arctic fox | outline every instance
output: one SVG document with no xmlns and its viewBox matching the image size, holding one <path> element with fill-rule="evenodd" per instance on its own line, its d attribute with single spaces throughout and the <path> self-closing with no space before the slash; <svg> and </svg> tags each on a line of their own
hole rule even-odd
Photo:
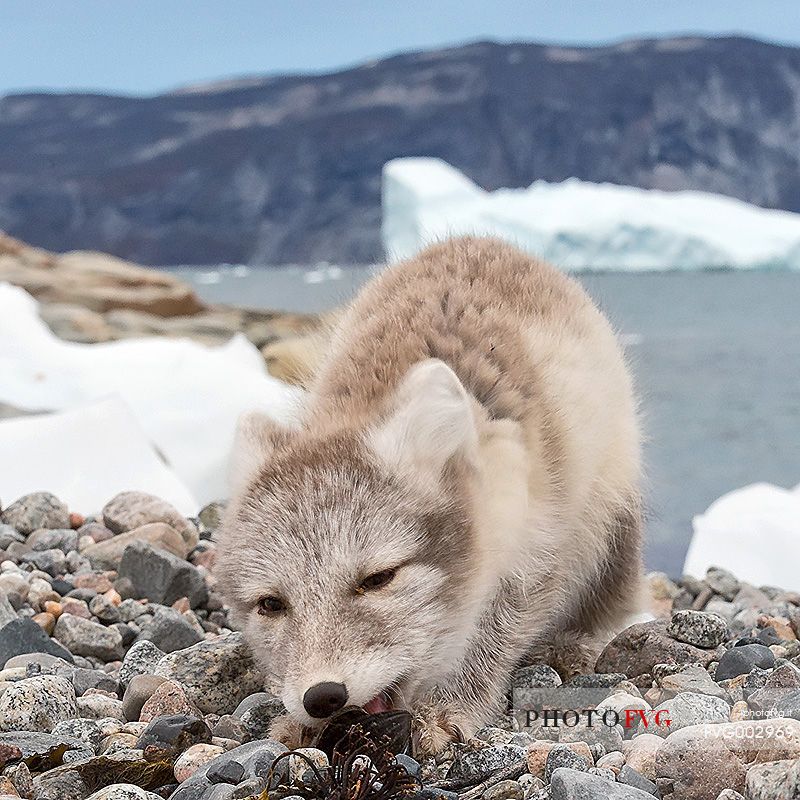
<svg viewBox="0 0 800 800">
<path fill-rule="evenodd" d="M 501 709 L 512 670 L 527 659 L 550 657 L 559 644 L 576 643 L 579 655 L 640 609 L 640 439 L 631 380 L 612 329 L 578 284 L 549 265 L 495 239 L 458 238 L 430 247 L 414 258 L 386 269 L 363 288 L 337 325 L 308 394 L 298 426 L 289 429 L 252 414 L 239 427 L 233 495 L 219 541 L 218 579 L 270 683 L 280 694 L 290 715 L 278 728 L 290 745 L 344 705 L 360 705 L 370 712 L 407 707 L 415 717 L 419 750 L 434 753 L 455 737 L 470 736 Z"/>
</svg>

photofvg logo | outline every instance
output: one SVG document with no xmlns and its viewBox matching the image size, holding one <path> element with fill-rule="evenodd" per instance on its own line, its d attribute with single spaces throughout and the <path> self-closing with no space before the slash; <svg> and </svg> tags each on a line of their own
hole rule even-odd
<svg viewBox="0 0 800 800">
<path fill-rule="evenodd" d="M 648 704 L 628 695 L 613 694 L 610 688 L 591 689 L 566 687 L 528 689 L 518 688 L 513 691 L 513 704 L 514 714 L 520 729 L 530 731 L 540 728 L 614 728 L 618 726 L 627 731 L 670 728 L 671 720 L 668 706 L 653 711 Z"/>
<path fill-rule="evenodd" d="M 668 709 L 651 710 L 630 708 L 624 709 L 620 712 L 614 709 L 601 708 L 570 709 L 544 708 L 542 709 L 522 709 L 523 717 L 517 717 L 522 730 L 535 728 L 539 725 L 545 728 L 564 728 L 586 727 L 591 728 L 601 725 L 611 728 L 619 726 L 627 730 L 647 729 L 652 727 L 667 728 L 672 724 Z"/>
</svg>

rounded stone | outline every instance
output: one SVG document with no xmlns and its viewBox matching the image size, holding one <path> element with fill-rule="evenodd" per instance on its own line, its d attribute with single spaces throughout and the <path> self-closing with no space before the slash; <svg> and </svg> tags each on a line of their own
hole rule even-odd
<svg viewBox="0 0 800 800">
<path fill-rule="evenodd" d="M 28 535 L 41 528 L 56 529 L 66 529 L 70 527 L 69 512 L 67 506 L 54 495 L 47 492 L 36 492 L 21 497 L 5 509 L 0 516 L 0 521 L 11 526 L 23 535 Z"/>
<path fill-rule="evenodd" d="M 262 689 L 262 679 L 241 633 L 230 633 L 164 656 L 157 665 L 155 673 L 176 681 L 186 687 L 191 701 L 204 713 L 226 714 L 232 712 L 244 698 Z"/>
<path fill-rule="evenodd" d="M 556 769 L 564 767 L 575 770 L 586 772 L 593 763 L 584 757 L 576 753 L 566 745 L 556 744 L 550 750 L 546 758 L 544 778 L 546 782 L 550 781 L 552 774 Z"/>
<path fill-rule="evenodd" d="M 127 721 L 139 721 L 142 708 L 155 692 L 167 679 L 160 676 L 142 674 L 133 676 L 125 690 L 122 701 L 123 715 Z"/>
<path fill-rule="evenodd" d="M 728 632 L 727 622 L 724 618 L 716 614 L 704 611 L 684 610 L 673 614 L 668 630 L 669 635 L 679 641 L 702 648 L 715 648 L 726 640 Z"/>
<path fill-rule="evenodd" d="M 749 673 L 753 668 L 770 669 L 775 666 L 775 657 L 770 648 L 762 644 L 747 644 L 734 647 L 726 651 L 718 663 L 715 675 L 715 679 L 718 683 L 727 680 Z"/>
<path fill-rule="evenodd" d="M 212 744 L 201 743 L 190 746 L 179 756 L 174 765 L 174 773 L 177 783 L 183 783 L 200 768 L 211 762 L 224 752 L 223 748 Z M 242 777 L 245 771 L 240 766 Z M 235 784 L 239 781 L 230 781 Z"/>
<path fill-rule="evenodd" d="M 145 728 L 138 740 L 137 747 L 143 750 L 146 759 L 151 761 L 164 760 L 174 760 L 185 750 L 196 743 L 211 744 L 211 731 L 202 719 L 181 714 L 160 717 L 151 721 Z"/>
<path fill-rule="evenodd" d="M 71 683 L 63 678 L 50 675 L 44 675 L 22 680 L 8 687 L 0 699 L 0 731 L 31 731 L 49 733 L 61 722 L 77 717 L 78 711 L 75 692 Z"/>
<path fill-rule="evenodd" d="M 168 715 L 180 714 L 192 716 L 202 716 L 201 712 L 191 701 L 185 687 L 175 681 L 162 679 L 162 683 L 156 687 L 151 696 L 143 703 L 139 715 L 139 720 L 148 723 L 156 718 Z M 159 676 L 147 676 L 151 677 L 161 677 Z"/>
</svg>

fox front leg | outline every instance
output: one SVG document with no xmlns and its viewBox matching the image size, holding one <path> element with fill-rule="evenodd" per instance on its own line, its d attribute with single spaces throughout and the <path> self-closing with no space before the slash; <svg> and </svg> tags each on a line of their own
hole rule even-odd
<svg viewBox="0 0 800 800">
<path fill-rule="evenodd" d="M 454 741 L 464 741 L 473 736 L 478 729 L 504 711 L 506 693 L 512 670 L 520 663 L 529 643 L 529 634 L 524 623 L 525 612 L 527 605 L 519 590 L 509 584 L 504 583 L 480 621 L 479 627 L 463 657 L 457 672 L 448 678 L 445 685 L 436 688 L 413 710 L 415 745 L 422 756 L 435 754 Z"/>
</svg>

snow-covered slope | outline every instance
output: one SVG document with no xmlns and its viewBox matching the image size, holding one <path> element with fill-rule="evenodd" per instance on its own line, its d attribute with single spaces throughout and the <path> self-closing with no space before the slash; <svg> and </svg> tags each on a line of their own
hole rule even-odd
<svg viewBox="0 0 800 800">
<path fill-rule="evenodd" d="M 39 318 L 36 301 L 21 289 L 0 283 L 0 402 L 31 411 L 57 411 L 83 408 L 107 397 L 117 397 L 129 408 L 136 423 L 197 500 L 203 502 L 226 496 L 227 463 L 238 416 L 245 411 L 261 410 L 285 421 L 293 417 L 301 392 L 267 375 L 262 356 L 252 344 L 239 335 L 222 347 L 209 347 L 187 340 L 154 337 L 97 344 L 76 344 L 57 339 Z M 20 435 L 28 430 L 30 451 L 48 459 L 47 442 L 52 423 L 42 420 L 40 430 L 32 417 Z M 127 456 L 126 452 L 110 453 L 96 464 L 96 476 L 84 473 L 85 480 L 103 484 L 104 472 L 113 471 Z M 2 483 L 4 472 L 0 468 L 0 497 L 8 501 L 13 492 Z M 13 457 L 0 466 L 13 470 L 16 466 Z M 101 503 L 110 497 L 104 490 L 97 493 Z M 119 425 L 129 430 L 123 419 Z M 133 490 L 146 486 L 127 486 Z M 88 513 L 98 509 L 80 509 Z"/>
<path fill-rule="evenodd" d="M 731 198 L 695 191 L 666 192 L 606 184 L 595 184 L 572 179 L 556 184 L 537 181 L 527 189 L 499 189 L 491 193 L 482 190 L 449 164 L 433 158 L 408 158 L 389 161 L 383 169 L 383 244 L 389 261 L 411 256 L 428 243 L 453 235 L 471 234 L 496 235 L 568 269 L 626 269 L 630 270 L 732 268 L 800 268 L 800 214 L 764 209 Z"/>
</svg>

